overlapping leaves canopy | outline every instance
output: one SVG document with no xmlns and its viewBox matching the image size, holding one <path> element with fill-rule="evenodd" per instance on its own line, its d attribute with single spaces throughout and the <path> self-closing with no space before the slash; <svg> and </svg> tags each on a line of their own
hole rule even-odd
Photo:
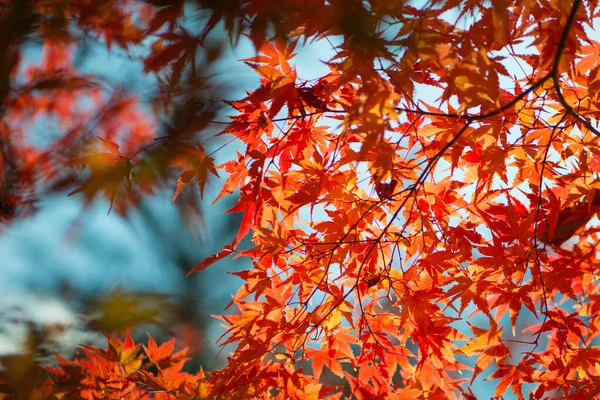
<svg viewBox="0 0 600 400">
<path fill-rule="evenodd" d="M 227 330 L 221 343 L 235 345 L 225 368 L 207 375 L 178 375 L 185 353 L 178 353 L 166 367 L 156 360 L 171 358 L 172 345 L 151 343 L 143 355 L 132 342 L 110 339 L 108 351 L 84 348 L 88 360 L 106 359 L 106 367 L 91 369 L 85 360 L 62 361 L 51 372 L 60 379 L 84 370 L 103 379 L 88 379 L 84 397 L 126 389 L 131 398 L 169 395 L 226 398 L 341 398 L 475 398 L 471 386 L 479 378 L 497 379 L 496 397 L 510 390 L 517 396 L 591 398 L 600 393 L 600 357 L 595 340 L 599 331 L 597 261 L 600 154 L 598 121 L 599 43 L 594 28 L 598 15 L 597 1 L 432 1 L 428 2 L 335 0 L 235 1 L 3 1 L 4 26 L 13 26 L 2 38 L 3 70 L 12 74 L 0 88 L 4 100 L 2 209 L 7 218 L 17 214 L 47 190 L 68 189 L 90 201 L 103 194 L 120 214 L 157 188 L 171 185 L 175 198 L 195 180 L 202 196 L 207 179 L 223 186 L 215 201 L 239 191 L 238 204 L 228 211 L 243 213 L 240 229 L 233 242 L 189 272 L 197 272 L 228 256 L 251 258 L 252 269 L 236 273 L 243 282 L 222 319 Z M 155 110 L 171 116 L 157 130 L 129 92 L 116 91 L 106 98 L 96 78 L 79 74 L 69 57 L 78 31 L 125 50 L 150 43 L 150 52 L 142 57 L 147 73 L 159 76 L 159 94 L 154 98 Z M 245 34 L 255 45 L 257 55 L 243 60 L 261 79 L 244 98 L 228 101 L 230 121 L 217 120 L 217 106 L 205 95 L 211 83 L 202 69 L 219 55 L 208 39 L 222 28 L 234 45 Z M 294 53 L 316 41 L 330 43 L 329 73 L 308 81 L 294 64 Z M 38 113 L 57 115 L 65 133 L 43 149 L 28 142 L 22 132 L 27 118 Z M 216 126 L 221 134 L 244 148 L 220 166 L 198 138 Z M 35 36 L 44 42 L 43 64 L 27 66 L 19 57 L 19 44 Z M 195 30 L 182 22 L 185 14 L 195 7 L 203 17 Z M 81 98 L 93 98 L 93 112 L 80 108 Z M 150 365 L 159 370 L 158 379 L 143 366 Z M 81 124 L 83 114 L 94 123 Z"/>
</svg>

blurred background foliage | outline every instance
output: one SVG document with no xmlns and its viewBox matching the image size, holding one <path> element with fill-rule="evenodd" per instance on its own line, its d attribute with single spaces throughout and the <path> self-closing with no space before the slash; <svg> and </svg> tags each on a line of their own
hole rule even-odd
<svg viewBox="0 0 600 400">
<path fill-rule="evenodd" d="M 221 213 L 233 205 L 235 197 L 210 207 L 219 185 L 216 179 L 209 181 L 204 201 L 200 199 L 198 188 L 190 184 L 174 204 L 171 200 L 177 176 L 164 170 L 163 187 L 140 199 L 139 204 L 124 213 L 106 213 L 111 205 L 109 199 L 92 196 L 67 196 L 70 177 L 35 202 L 35 212 L 25 218 L 15 218 L 4 226 L 0 239 L 2 258 L 0 262 L 0 360 L 7 385 L 23 394 L 37 374 L 37 362 L 53 363 L 53 351 L 71 358 L 78 344 L 106 345 L 101 332 L 120 335 L 129 330 L 136 340 L 145 341 L 149 332 L 160 342 L 175 337 L 178 348 L 188 347 L 193 358 L 185 368 L 197 371 L 200 365 L 209 370 L 224 366 L 215 343 L 222 332 L 212 314 L 220 314 L 236 288 L 235 277 L 227 276 L 226 271 L 243 269 L 243 261 L 230 260 L 187 279 L 185 273 L 204 258 L 231 241 L 239 226 L 239 215 Z M 73 63 L 82 74 L 94 74 L 103 86 L 113 90 L 120 87 L 136 95 L 159 134 L 167 135 L 177 131 L 199 141 L 210 151 L 224 143 L 213 138 L 220 127 L 209 127 L 208 120 L 224 119 L 223 105 L 218 99 L 244 97 L 243 87 L 253 87 L 249 72 L 235 62 L 238 57 L 220 26 L 211 36 L 211 41 L 195 56 L 195 70 L 184 70 L 181 82 L 173 86 L 160 75 L 145 75 L 144 70 L 144 46 L 127 51 L 114 45 L 108 50 L 106 39 L 87 37 L 82 31 L 77 39 Z M 0 51 L 8 52 L 9 36 L 24 35 L 18 47 L 24 64 L 40 60 L 43 44 L 37 35 L 24 36 L 34 30 L 35 21 L 21 21 L 18 32 L 14 25 L 0 24 Z M 58 123 L 51 118 L 36 120 L 26 136 L 42 148 L 49 137 L 60 135 Z M 191 7 L 186 7 L 184 22 L 187 30 L 200 32 L 206 19 Z M 153 168 L 166 160 L 161 153 L 169 148 L 156 146 L 149 158 Z M 236 148 L 230 147 L 218 154 L 222 161 Z M 7 83 L 1 83 L 2 98 L 9 89 Z M 240 47 L 252 48 L 250 42 L 244 39 Z M 7 61 L 1 67 L 8 70 L 15 65 Z M 12 9 L 22 17 L 31 14 Z M 11 74 L 0 69 L 0 76 L 7 77 Z M 176 2 L 165 2 L 165 11 Z"/>
</svg>

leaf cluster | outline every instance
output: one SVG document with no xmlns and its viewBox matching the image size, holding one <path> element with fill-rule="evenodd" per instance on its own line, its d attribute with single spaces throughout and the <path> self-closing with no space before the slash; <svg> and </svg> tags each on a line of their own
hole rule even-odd
<svg viewBox="0 0 600 400">
<path fill-rule="evenodd" d="M 102 195 L 122 215 L 155 190 L 169 185 L 177 201 L 194 180 L 201 198 L 209 179 L 223 177 L 215 201 L 234 193 L 240 193 L 230 212 L 242 213 L 240 227 L 232 242 L 188 272 L 196 273 L 229 256 L 250 258 L 253 267 L 234 273 L 242 282 L 229 305 L 233 311 L 220 317 L 226 329 L 220 344 L 233 346 L 226 367 L 207 376 L 180 373 L 185 353 L 172 354 L 173 342 L 158 347 L 152 339 L 142 355 L 139 345 L 109 337 L 109 349 L 82 348 L 84 355 L 73 361 L 61 360 L 41 389 L 43 396 L 131 397 L 302 398 L 451 398 L 476 398 L 472 391 L 476 379 L 496 380 L 496 398 L 510 391 L 518 398 L 592 398 L 600 394 L 600 354 L 595 344 L 599 331 L 597 218 L 600 194 L 599 97 L 600 44 L 592 34 L 598 15 L 597 1 L 430 1 L 417 8 L 410 2 L 338 0 L 266 1 L 119 1 L 3 0 L 0 16 L 7 25 L 28 22 L 1 41 L 0 92 L 2 96 L 0 209 L 9 219 L 24 211 L 46 192 L 66 189 L 90 202 Z M 152 101 L 163 120 L 162 126 L 140 108 L 141 100 L 124 89 L 108 91 L 97 78 L 79 73 L 70 56 L 79 33 L 130 53 L 149 44 L 149 51 L 141 57 L 146 73 L 157 76 L 158 93 Z M 216 121 L 219 109 L 208 97 L 214 87 L 206 70 L 221 53 L 208 39 L 222 28 L 233 45 L 248 36 L 257 53 L 241 61 L 259 78 L 257 87 L 241 99 L 224 101 L 232 113 L 228 121 Z M 325 74 L 305 80 L 293 57 L 313 41 L 327 42 L 332 49 Z M 28 142 L 23 127 L 34 115 L 53 115 L 64 133 L 44 147 Z M 219 166 L 201 138 L 209 131 L 243 147 Z M 20 57 L 19 43 L 36 38 L 44 44 L 42 62 L 28 66 Z M 202 24 L 197 30 L 183 23 L 189 8 L 200 12 Z M 83 108 L 84 99 L 93 104 L 92 111 Z"/>
</svg>

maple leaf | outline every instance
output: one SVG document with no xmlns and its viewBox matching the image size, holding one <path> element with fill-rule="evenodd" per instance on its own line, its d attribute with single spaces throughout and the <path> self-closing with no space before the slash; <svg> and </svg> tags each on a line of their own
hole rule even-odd
<svg viewBox="0 0 600 400">
<path fill-rule="evenodd" d="M 197 148 L 185 147 L 176 158 L 171 161 L 171 165 L 184 168 L 177 182 L 177 185 L 172 200 L 174 202 L 182 191 L 195 176 L 196 176 L 201 198 L 204 196 L 204 190 L 207 180 L 209 172 L 218 177 L 218 173 L 214 165 L 214 159 L 207 155 L 203 147 L 198 143 Z"/>
<path fill-rule="evenodd" d="M 152 336 L 148 333 L 148 346 L 143 346 L 144 351 L 150 361 L 154 363 L 162 371 L 168 371 L 172 373 L 180 371 L 184 364 L 189 358 L 187 355 L 187 349 L 184 349 L 174 354 L 175 342 L 175 338 L 158 346 Z"/>
<path fill-rule="evenodd" d="M 160 41 L 155 43 L 156 50 L 148 56 L 144 61 L 144 67 L 146 72 L 156 72 L 163 71 L 167 67 L 172 67 L 175 75 L 179 76 L 186 63 L 194 59 L 196 55 L 196 50 L 199 44 L 199 39 L 191 34 L 183 27 L 179 27 L 179 32 L 169 32 L 159 35 Z M 163 44 L 166 40 L 168 44 Z"/>
<path fill-rule="evenodd" d="M 85 196 L 87 203 L 95 198 L 98 192 L 104 192 L 110 203 L 108 214 L 116 203 L 121 213 L 125 212 L 125 202 L 124 197 L 132 191 L 133 161 L 119 152 L 119 147 L 116 143 L 100 138 L 98 138 L 107 152 L 98 153 L 94 152 L 81 158 L 78 162 L 90 168 L 90 175 L 86 181 L 78 188 L 70 192 L 69 196 L 82 192 Z"/>
<path fill-rule="evenodd" d="M 510 353 L 509 349 L 502 342 L 502 329 L 493 321 L 489 331 L 469 324 L 472 330 L 476 334 L 476 338 L 460 348 L 461 352 L 468 356 L 478 355 L 471 382 L 495 360 L 497 363 L 501 363 Z"/>
</svg>

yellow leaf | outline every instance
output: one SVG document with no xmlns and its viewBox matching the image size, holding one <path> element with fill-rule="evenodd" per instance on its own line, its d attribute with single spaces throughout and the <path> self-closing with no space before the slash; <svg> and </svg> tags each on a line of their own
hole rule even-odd
<svg viewBox="0 0 600 400">
<path fill-rule="evenodd" d="M 502 335 L 502 328 L 499 329 L 495 327 L 477 336 L 476 338 L 460 348 L 461 351 L 467 356 L 478 355 L 488 348 L 496 346 L 501 344 L 500 339 Z"/>
<path fill-rule="evenodd" d="M 325 320 L 322 325 L 325 328 L 330 331 L 332 331 L 340 325 L 342 321 L 342 313 L 336 309 L 336 310 L 332 311 Z"/>
</svg>

